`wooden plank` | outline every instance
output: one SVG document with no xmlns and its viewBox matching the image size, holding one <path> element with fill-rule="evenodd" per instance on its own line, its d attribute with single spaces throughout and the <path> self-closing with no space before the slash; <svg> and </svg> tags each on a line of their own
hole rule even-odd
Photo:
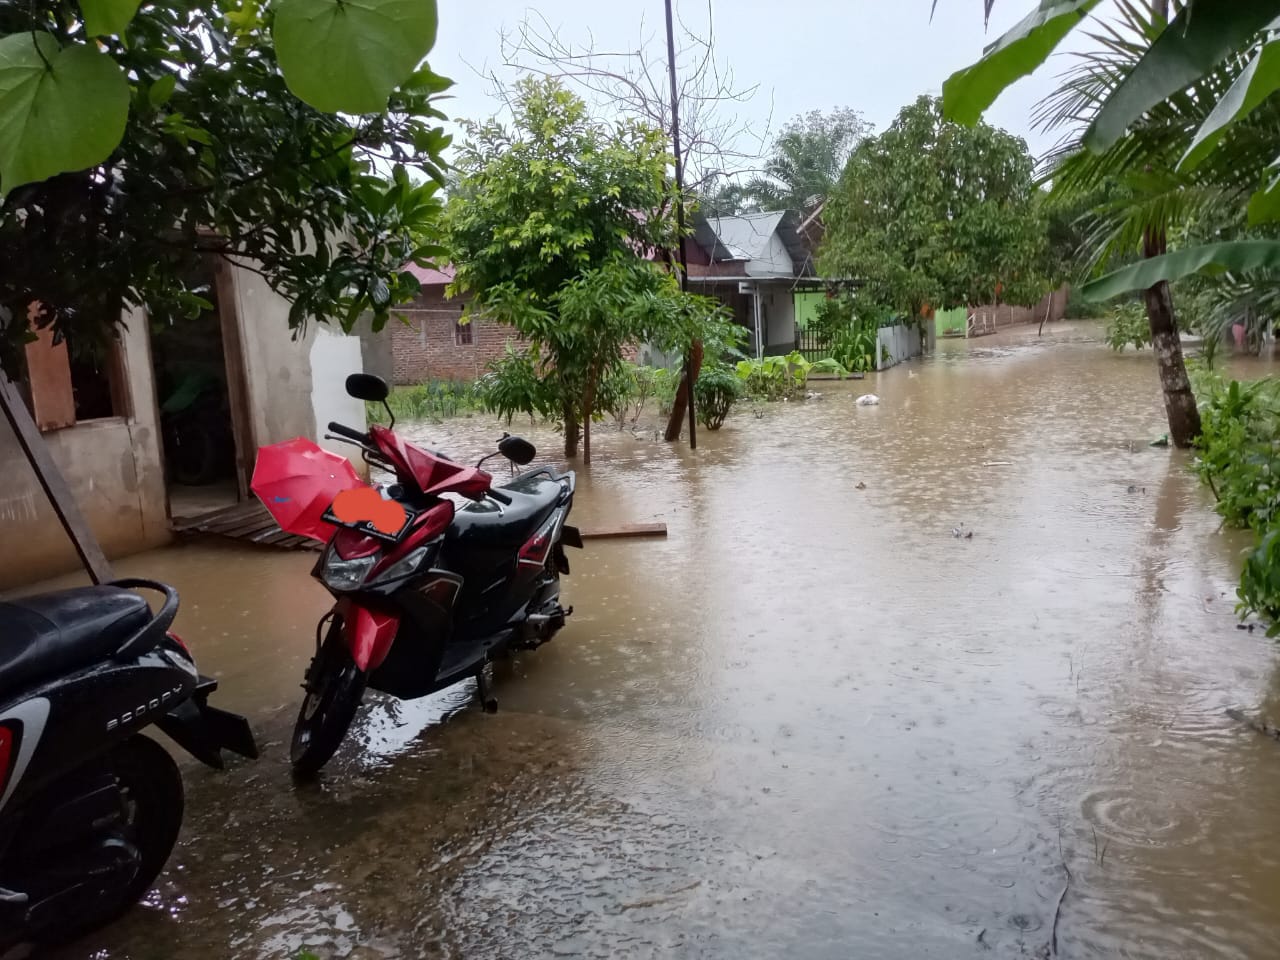
<svg viewBox="0 0 1280 960">
<path fill-rule="evenodd" d="M 51 327 L 33 330 L 38 339 L 25 345 L 27 375 L 35 421 L 41 432 L 73 426 L 76 422 L 75 406 L 67 346 L 65 341 L 55 345 L 53 341 L 54 332 Z"/>
<path fill-rule="evenodd" d="M 205 513 L 181 518 L 174 520 L 172 527 L 175 531 L 180 532 L 203 529 L 209 526 L 240 518 L 244 509 L 244 504 L 236 504 L 231 506 L 221 508 Z"/>
<path fill-rule="evenodd" d="M 586 528 L 579 530 L 583 539 L 605 539 L 655 537 L 667 537 L 667 524 L 659 522 L 655 523 L 641 523 L 621 524 L 608 527 Z"/>
<path fill-rule="evenodd" d="M 92 530 L 80 510 L 65 479 L 56 464 L 17 388 L 4 372 L 0 370 L 0 405 L 54 510 L 93 582 L 100 583 L 114 579 L 111 568 Z"/>
<path fill-rule="evenodd" d="M 245 352 L 236 295 L 236 285 L 230 264 L 222 258 L 214 258 L 213 263 L 216 306 L 221 334 L 228 400 L 231 416 L 236 459 L 236 474 L 240 498 L 246 501 L 251 497 L 250 483 L 256 456 L 256 443 L 251 412 Z"/>
</svg>

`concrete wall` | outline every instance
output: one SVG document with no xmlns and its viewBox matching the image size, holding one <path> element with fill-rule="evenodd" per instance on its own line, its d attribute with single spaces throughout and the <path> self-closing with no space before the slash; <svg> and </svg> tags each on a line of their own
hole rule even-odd
<svg viewBox="0 0 1280 960">
<path fill-rule="evenodd" d="M 295 339 L 288 326 L 289 304 L 254 273 L 238 269 L 233 272 L 233 285 L 246 370 L 248 401 L 255 444 L 259 447 L 300 436 L 319 441 L 323 428 L 332 418 L 362 431 L 366 424 L 363 404 L 346 396 L 344 386 L 345 375 L 361 370 L 361 338 L 348 336 L 316 323 L 309 324 L 305 334 Z M 326 444 L 349 459 L 362 471 L 366 469 L 356 450 L 348 444 Z"/>
<path fill-rule="evenodd" d="M 747 262 L 745 271 L 748 276 L 790 276 L 794 274 L 794 265 L 782 241 L 775 231 L 770 237 L 769 241 L 761 256 Z"/>
<path fill-rule="evenodd" d="M 317 330 L 311 344 L 309 359 L 312 386 L 311 401 L 314 420 L 312 437 L 324 448 L 351 459 L 361 474 L 366 468 L 352 444 L 323 439 L 329 422 L 334 421 L 359 429 L 366 427 L 365 403 L 349 396 L 345 390 L 345 381 L 348 375 L 363 370 L 361 338 L 332 333 L 326 326 Z"/>
<path fill-rule="evenodd" d="M 795 348 L 796 338 L 794 295 L 790 289 L 779 287 L 762 288 L 760 296 L 762 313 L 761 318 L 762 337 L 764 344 L 764 353 L 767 355 L 788 353 Z"/>
<path fill-rule="evenodd" d="M 1060 288 L 1045 296 L 1034 306 L 1019 306 L 1007 304 L 978 306 L 967 310 L 967 335 L 972 337 L 992 333 L 1001 328 L 1017 324 L 1038 324 L 1047 317 L 1049 322 L 1056 322 L 1064 316 L 1069 297 L 1070 287 L 1064 283 Z"/>
<path fill-rule="evenodd" d="M 932 338 L 916 324 L 898 324 L 893 326 L 880 328 L 878 332 L 878 340 L 880 347 L 876 360 L 876 369 L 880 370 L 888 368 L 913 357 L 922 355 L 932 344 Z"/>
<path fill-rule="evenodd" d="M 122 367 L 126 372 L 126 390 L 132 415 L 88 421 L 44 434 L 46 443 L 109 558 L 163 544 L 169 539 L 166 500 L 146 318 L 132 314 L 121 332 Z M 6 549 L 0 552 L 0 590 L 76 568 L 79 561 L 6 421 L 0 418 L 0 529 Z"/>
</svg>

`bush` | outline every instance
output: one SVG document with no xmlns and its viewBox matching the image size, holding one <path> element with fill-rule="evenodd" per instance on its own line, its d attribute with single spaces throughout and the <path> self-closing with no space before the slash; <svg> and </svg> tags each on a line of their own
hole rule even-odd
<svg viewBox="0 0 1280 960">
<path fill-rule="evenodd" d="M 527 351 L 517 351 L 508 345 L 503 356 L 488 365 L 489 371 L 475 383 L 475 398 L 483 410 L 506 419 L 509 426 L 516 413 L 529 412 L 531 423 L 537 414 L 548 419 L 562 414 L 555 408 L 557 392 L 553 384 L 540 375 L 534 356 Z"/>
<path fill-rule="evenodd" d="M 696 382 L 694 392 L 699 421 L 710 430 L 720 430 L 734 403 L 742 396 L 743 386 L 734 369 L 723 363 L 716 363 L 703 367 Z"/>
<path fill-rule="evenodd" d="M 1244 564 L 1238 594 L 1237 612 L 1242 616 L 1257 614 L 1270 624 L 1268 635 L 1280 634 L 1280 444 L 1280 380 L 1268 379 L 1252 383 L 1226 382 L 1216 375 L 1198 371 L 1194 377 L 1202 421 L 1195 469 L 1217 498 L 1217 511 L 1229 525 L 1252 530 L 1257 536 L 1256 546 Z"/>
<path fill-rule="evenodd" d="M 657 399 L 660 409 L 665 398 L 668 411 L 674 398 L 676 374 L 663 368 L 655 368 L 643 365 L 626 364 L 601 387 L 600 407 L 617 421 L 619 430 L 624 429 L 628 423 L 634 428 L 651 400 Z M 668 388 L 671 395 L 667 399 Z"/>
<path fill-rule="evenodd" d="M 1151 344 L 1150 327 L 1143 304 L 1136 300 L 1132 300 L 1109 307 L 1106 313 L 1105 339 L 1110 347 L 1120 353 L 1128 346 L 1133 346 L 1135 350 L 1140 350 Z"/>
</svg>

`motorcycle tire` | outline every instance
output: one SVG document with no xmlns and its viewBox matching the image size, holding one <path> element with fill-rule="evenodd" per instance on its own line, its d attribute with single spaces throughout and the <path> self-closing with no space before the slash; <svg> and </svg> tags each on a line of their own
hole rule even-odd
<svg viewBox="0 0 1280 960">
<path fill-rule="evenodd" d="M 367 675 L 354 662 L 344 640 L 341 619 L 335 617 L 331 623 L 321 647 L 308 670 L 305 697 L 294 728 L 291 746 L 291 764 L 295 776 L 301 778 L 313 777 L 331 758 L 344 738 L 360 703 L 367 683 Z"/>
<path fill-rule="evenodd" d="M 50 945 L 67 942 L 108 924 L 129 910 L 150 890 L 169 858 L 176 843 L 184 814 L 184 788 L 179 768 L 168 752 L 155 741 L 135 734 L 111 750 L 106 759 L 117 781 L 124 811 L 124 831 L 129 842 L 139 851 L 139 865 L 132 881 L 115 888 L 109 895 L 84 904 L 82 912 L 62 917 L 55 931 L 38 931 L 35 936 L 37 942 Z"/>
<path fill-rule="evenodd" d="M 214 482 L 218 477 L 217 449 L 213 436 L 203 424 L 192 418 L 187 418 L 182 421 L 172 424 L 166 432 L 167 450 L 173 475 L 172 479 L 178 484 L 186 486 L 203 486 Z"/>
</svg>

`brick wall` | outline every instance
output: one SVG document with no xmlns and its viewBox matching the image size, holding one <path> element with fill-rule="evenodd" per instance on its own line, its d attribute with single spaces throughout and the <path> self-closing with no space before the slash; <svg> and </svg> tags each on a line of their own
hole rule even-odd
<svg viewBox="0 0 1280 960">
<path fill-rule="evenodd" d="M 508 342 L 517 342 L 517 334 L 505 325 L 476 318 L 459 331 L 456 325 L 468 298 L 443 299 L 443 286 L 427 286 L 412 304 L 399 310 L 409 320 L 407 325 L 393 319 L 386 326 L 390 333 L 394 384 L 414 384 L 429 380 L 474 380 L 485 373 L 487 364 L 503 354 Z M 467 343 L 466 332 L 471 334 Z"/>
<path fill-rule="evenodd" d="M 444 300 L 442 287 L 428 286 L 410 306 L 397 309 L 409 320 L 407 326 L 392 317 L 383 333 L 389 332 L 393 384 L 415 384 L 430 380 L 473 381 L 485 373 L 489 362 L 503 356 L 508 342 L 518 346 L 520 341 L 516 331 L 504 324 L 473 318 L 465 328 L 470 330 L 470 344 L 456 331 L 457 321 L 469 297 Z M 636 362 L 641 351 L 639 345 L 626 345 L 621 352 L 626 360 Z"/>
</svg>

